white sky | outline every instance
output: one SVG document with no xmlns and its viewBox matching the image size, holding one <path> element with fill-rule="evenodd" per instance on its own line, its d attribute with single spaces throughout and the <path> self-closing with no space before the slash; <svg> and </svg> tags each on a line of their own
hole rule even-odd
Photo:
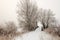
<svg viewBox="0 0 60 40">
<path fill-rule="evenodd" d="M 16 5 L 18 0 L 0 0 L 0 22 L 9 21 L 13 21 L 11 20 L 16 21 L 17 21 L 16 18 Z M 38 0 L 37 3 L 40 8 L 49 9 L 50 9 L 56 14 L 56 18 L 60 20 L 60 7 L 59 9 L 60 5 L 60 0 Z"/>
<path fill-rule="evenodd" d="M 0 0 L 0 22 L 10 21 L 14 20 L 12 21 L 16 21 L 16 8 L 17 0 Z"/>
</svg>

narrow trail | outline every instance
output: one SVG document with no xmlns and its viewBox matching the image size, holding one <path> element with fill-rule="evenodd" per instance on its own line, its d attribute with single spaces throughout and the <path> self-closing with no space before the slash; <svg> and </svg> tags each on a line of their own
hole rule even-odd
<svg viewBox="0 0 60 40">
<path fill-rule="evenodd" d="M 46 33 L 46 32 L 35 30 L 37 31 L 34 31 L 24 34 L 21 36 L 19 36 L 15 37 L 15 40 L 58 40 L 60 39 L 52 36 L 52 35 Z"/>
<path fill-rule="evenodd" d="M 54 37 L 51 35 L 43 31 L 41 31 L 41 28 L 43 26 L 39 25 L 40 27 L 38 28 L 34 31 L 32 31 L 28 33 L 23 34 L 22 36 L 18 36 L 13 39 L 15 40 L 60 40 L 58 37 Z"/>
</svg>

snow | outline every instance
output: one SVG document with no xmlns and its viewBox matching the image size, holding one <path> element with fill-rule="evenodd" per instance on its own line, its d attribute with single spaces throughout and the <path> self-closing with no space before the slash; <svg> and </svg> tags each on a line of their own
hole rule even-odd
<svg viewBox="0 0 60 40">
<path fill-rule="evenodd" d="M 39 25 L 39 28 L 38 28 L 34 31 L 27 33 L 26 33 L 21 36 L 16 37 L 13 39 L 18 40 L 56 40 L 56 38 L 55 38 L 49 34 L 45 33 L 47 32 L 41 31 L 42 24 L 41 26 L 41 24 L 37 24 Z"/>
</svg>

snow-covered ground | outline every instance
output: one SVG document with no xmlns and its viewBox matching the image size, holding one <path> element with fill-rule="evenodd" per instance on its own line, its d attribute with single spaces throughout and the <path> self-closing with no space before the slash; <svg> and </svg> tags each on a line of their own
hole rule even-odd
<svg viewBox="0 0 60 40">
<path fill-rule="evenodd" d="M 49 34 L 45 33 L 47 32 L 41 31 L 41 29 L 42 25 L 39 25 L 39 28 L 38 28 L 34 31 L 27 33 L 23 34 L 22 36 L 18 36 L 13 39 L 16 40 L 60 40 L 54 37 Z"/>
</svg>

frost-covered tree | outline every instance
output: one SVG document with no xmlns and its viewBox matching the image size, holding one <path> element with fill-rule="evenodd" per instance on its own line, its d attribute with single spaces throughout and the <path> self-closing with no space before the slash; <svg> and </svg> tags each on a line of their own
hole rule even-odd
<svg viewBox="0 0 60 40">
<path fill-rule="evenodd" d="M 43 25 L 43 29 L 50 27 L 52 27 L 54 24 L 55 26 L 56 20 L 53 13 L 50 9 L 48 10 L 40 9 L 39 12 L 39 20 L 42 24 Z"/>
<path fill-rule="evenodd" d="M 24 28 L 22 29 L 24 30 L 31 31 L 36 29 L 37 27 L 37 18 L 38 14 L 37 9 L 37 5 L 31 2 L 31 0 L 20 0 L 20 1 L 17 6 L 18 6 L 18 12 L 17 10 L 18 15 L 18 19 L 20 27 Z"/>
</svg>

